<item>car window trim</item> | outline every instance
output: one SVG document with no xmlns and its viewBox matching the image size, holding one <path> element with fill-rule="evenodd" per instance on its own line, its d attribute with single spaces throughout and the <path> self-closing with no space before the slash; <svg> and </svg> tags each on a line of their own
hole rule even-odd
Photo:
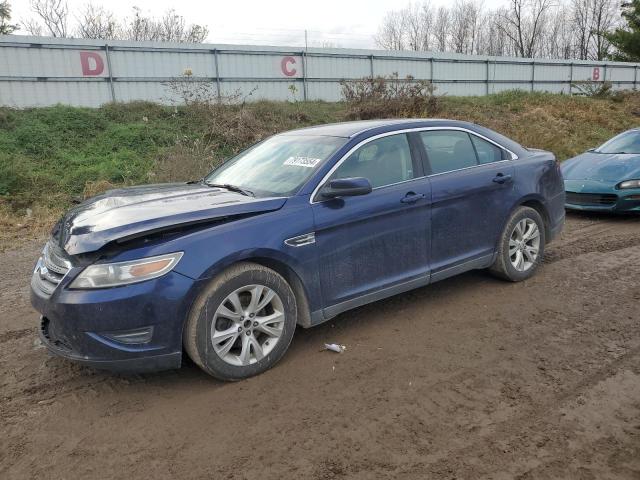
<svg viewBox="0 0 640 480">
<path fill-rule="evenodd" d="M 340 165 L 354 152 L 362 146 L 374 140 L 388 136 L 402 134 L 407 135 L 407 141 L 411 144 L 409 134 L 413 132 L 419 133 L 424 131 L 441 130 L 448 130 L 461 131 L 472 134 L 493 144 L 507 152 L 512 158 L 485 164 L 479 164 L 472 166 L 440 173 L 425 173 L 431 171 L 430 164 L 424 166 L 424 160 L 428 160 L 422 156 L 424 175 L 400 182 L 373 188 L 374 191 L 382 188 L 386 188 L 424 178 L 452 173 L 453 172 L 513 161 L 519 158 L 515 153 L 491 139 L 483 135 L 464 127 L 442 126 L 435 126 L 433 127 L 418 127 L 399 130 L 378 134 L 362 140 L 345 153 L 324 176 L 311 193 L 309 201 L 311 205 L 325 202 L 330 200 L 316 200 L 316 196 Z"/>
</svg>

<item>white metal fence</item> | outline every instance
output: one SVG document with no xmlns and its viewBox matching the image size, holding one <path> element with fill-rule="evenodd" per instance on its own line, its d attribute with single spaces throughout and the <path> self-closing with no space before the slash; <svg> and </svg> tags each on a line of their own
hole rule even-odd
<svg viewBox="0 0 640 480">
<path fill-rule="evenodd" d="M 194 45 L 148 42 L 104 41 L 15 36 L 0 36 L 0 105 L 19 107 L 44 106 L 58 103 L 93 107 L 114 101 L 146 100 L 167 103 L 180 102 L 167 86 L 189 70 L 191 82 L 206 82 L 213 94 L 222 97 L 253 92 L 250 99 L 335 101 L 340 99 L 340 80 L 397 73 L 401 79 L 408 75 L 433 82 L 439 94 L 470 96 L 490 94 L 512 89 L 572 93 L 572 83 L 587 80 L 611 82 L 616 90 L 638 88 L 640 64 L 609 62 L 527 59 L 453 54 L 312 48 L 304 51 L 280 47 L 198 44 Z"/>
</svg>

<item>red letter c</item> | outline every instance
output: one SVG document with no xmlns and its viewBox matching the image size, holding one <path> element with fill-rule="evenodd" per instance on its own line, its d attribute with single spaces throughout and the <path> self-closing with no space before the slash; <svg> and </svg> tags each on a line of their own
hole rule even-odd
<svg viewBox="0 0 640 480">
<path fill-rule="evenodd" d="M 281 69 L 284 75 L 289 77 L 294 76 L 295 76 L 297 72 L 298 71 L 294 68 L 289 69 L 288 65 L 290 64 L 294 64 L 296 63 L 296 59 L 294 57 L 290 56 L 286 56 L 282 58 L 281 65 Z"/>
</svg>

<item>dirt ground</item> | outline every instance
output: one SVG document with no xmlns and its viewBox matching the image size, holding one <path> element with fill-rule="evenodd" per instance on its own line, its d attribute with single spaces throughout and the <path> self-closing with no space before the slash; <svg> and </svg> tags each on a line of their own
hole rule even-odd
<svg viewBox="0 0 640 480">
<path fill-rule="evenodd" d="M 505 283 L 477 271 L 349 312 L 315 329 L 298 331 L 288 354 L 277 367 L 259 377 L 228 385 L 210 379 L 190 363 L 178 371 L 123 378 L 81 367 L 48 355 L 36 340 L 37 315 L 28 304 L 28 278 L 41 244 L 35 242 L 0 255 L 0 479 L 172 478 L 195 479 L 355 478 L 454 479 L 640 479 L 640 219 L 569 215 L 563 236 L 548 248 L 545 263 L 535 278 L 520 284 Z M 348 346 L 343 355 L 320 350 L 324 342 L 337 342 Z"/>
</svg>

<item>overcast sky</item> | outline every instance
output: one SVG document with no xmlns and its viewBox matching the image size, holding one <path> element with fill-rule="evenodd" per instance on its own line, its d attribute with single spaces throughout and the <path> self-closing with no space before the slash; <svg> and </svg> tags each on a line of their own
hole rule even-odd
<svg viewBox="0 0 640 480">
<path fill-rule="evenodd" d="M 92 5 L 103 5 L 120 17 L 131 16 L 131 6 L 136 5 L 148 14 L 159 16 L 172 7 L 190 23 L 205 24 L 209 29 L 208 43 L 231 43 L 285 45 L 304 45 L 304 29 L 308 30 L 309 46 L 318 46 L 325 41 L 339 47 L 364 48 L 374 48 L 373 36 L 387 11 L 405 6 L 408 2 L 400 0 L 248 0 L 184 0 L 177 2 L 173 0 L 93 0 Z M 12 7 L 14 21 L 21 21 L 32 16 L 29 7 L 29 0 L 8 0 Z M 71 12 L 80 10 L 87 0 L 67 0 Z M 484 0 L 485 8 L 502 4 L 504 0 Z M 434 5 L 451 4 L 452 0 L 431 0 Z"/>
</svg>

